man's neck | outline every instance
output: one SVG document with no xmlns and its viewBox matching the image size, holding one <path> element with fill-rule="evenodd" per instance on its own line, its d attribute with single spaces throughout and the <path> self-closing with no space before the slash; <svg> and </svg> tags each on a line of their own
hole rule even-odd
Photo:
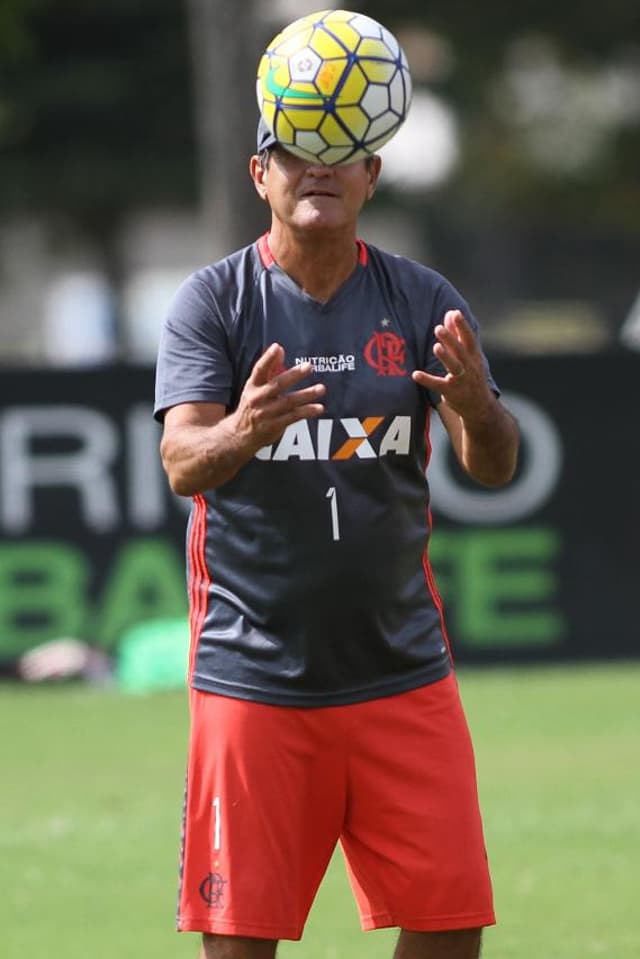
<svg viewBox="0 0 640 959">
<path fill-rule="evenodd" d="M 328 301 L 353 272 L 358 262 L 358 248 L 355 237 L 342 231 L 338 235 L 296 234 L 276 228 L 269 235 L 268 240 L 271 253 L 279 267 L 291 277 L 300 287 L 307 294 L 320 302 Z"/>
</svg>

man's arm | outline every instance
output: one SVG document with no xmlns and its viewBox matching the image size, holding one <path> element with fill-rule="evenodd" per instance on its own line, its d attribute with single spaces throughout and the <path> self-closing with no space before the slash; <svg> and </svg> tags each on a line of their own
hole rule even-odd
<svg viewBox="0 0 640 959">
<path fill-rule="evenodd" d="M 495 396 L 489 391 L 490 400 L 486 409 L 470 418 L 465 418 L 453 410 L 444 398 L 437 408 L 442 421 L 450 437 L 453 448 L 460 463 L 469 476 L 481 484 L 492 487 L 504 485 L 512 478 L 517 463 L 518 433 L 516 421 Z"/>
<path fill-rule="evenodd" d="M 499 486 L 508 482 L 515 472 L 519 440 L 518 426 L 514 418 L 495 396 L 486 381 L 483 358 L 474 334 L 459 309 L 446 312 L 443 324 L 436 327 L 434 353 L 449 372 L 443 378 L 417 370 L 411 375 L 417 384 L 441 394 L 442 399 L 438 407 L 438 412 L 449 435 L 456 455 L 464 470 L 476 481 L 488 486 Z"/>
<path fill-rule="evenodd" d="M 318 384 L 298 390 L 293 389 L 312 372 L 311 364 L 305 363 L 281 372 L 285 351 L 277 344 L 272 344 L 256 363 L 244 387 L 237 408 L 227 416 L 224 405 L 213 403 L 185 403 L 169 408 L 165 414 L 161 451 L 162 461 L 172 489 L 179 495 L 188 496 L 224 485 L 264 446 L 276 442 L 288 425 L 298 420 L 321 415 L 325 407 L 319 402 L 325 391 L 325 386 Z"/>
</svg>

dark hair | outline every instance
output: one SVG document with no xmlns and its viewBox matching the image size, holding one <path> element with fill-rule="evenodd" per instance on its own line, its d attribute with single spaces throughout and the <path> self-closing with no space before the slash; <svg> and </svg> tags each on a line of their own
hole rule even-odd
<svg viewBox="0 0 640 959">
<path fill-rule="evenodd" d="M 266 170 L 268 167 L 272 148 L 268 147 L 260 151 L 259 156 L 260 165 L 263 170 Z"/>
</svg>

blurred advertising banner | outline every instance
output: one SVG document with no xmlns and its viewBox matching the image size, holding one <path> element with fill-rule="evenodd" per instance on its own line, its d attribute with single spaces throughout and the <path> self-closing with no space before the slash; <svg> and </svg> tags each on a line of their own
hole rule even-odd
<svg viewBox="0 0 640 959">
<path fill-rule="evenodd" d="M 640 462 L 639 408 L 640 356 L 620 353 L 578 357 L 504 358 L 491 362 L 494 375 L 504 389 L 504 400 L 520 421 L 523 440 L 521 461 L 515 480 L 503 490 L 489 491 L 467 483 L 454 463 L 437 416 L 433 417 L 433 452 L 429 475 L 433 501 L 432 563 L 444 601 L 454 654 L 458 662 L 508 662 L 637 656 L 640 651 L 636 612 L 639 577 L 640 509 L 635 472 Z M 71 636 L 111 650 L 135 623 L 185 614 L 184 535 L 189 502 L 170 493 L 157 455 L 161 429 L 152 418 L 153 372 L 149 367 L 83 370 L 3 370 L 0 378 L 0 658 L 9 658 L 48 640 Z"/>
</svg>

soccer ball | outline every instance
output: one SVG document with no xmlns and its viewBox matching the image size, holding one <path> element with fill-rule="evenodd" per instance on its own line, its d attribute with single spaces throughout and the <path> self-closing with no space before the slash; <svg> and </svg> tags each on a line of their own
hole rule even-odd
<svg viewBox="0 0 640 959">
<path fill-rule="evenodd" d="M 343 10 L 324 10 L 295 20 L 273 39 L 264 52 L 258 67 L 257 94 L 259 109 L 268 128 L 288 151 L 304 159 L 329 165 L 351 163 L 374 153 L 395 134 L 405 119 L 410 105 L 412 88 L 407 60 L 395 37 L 379 23 L 368 16 Z"/>
</svg>

